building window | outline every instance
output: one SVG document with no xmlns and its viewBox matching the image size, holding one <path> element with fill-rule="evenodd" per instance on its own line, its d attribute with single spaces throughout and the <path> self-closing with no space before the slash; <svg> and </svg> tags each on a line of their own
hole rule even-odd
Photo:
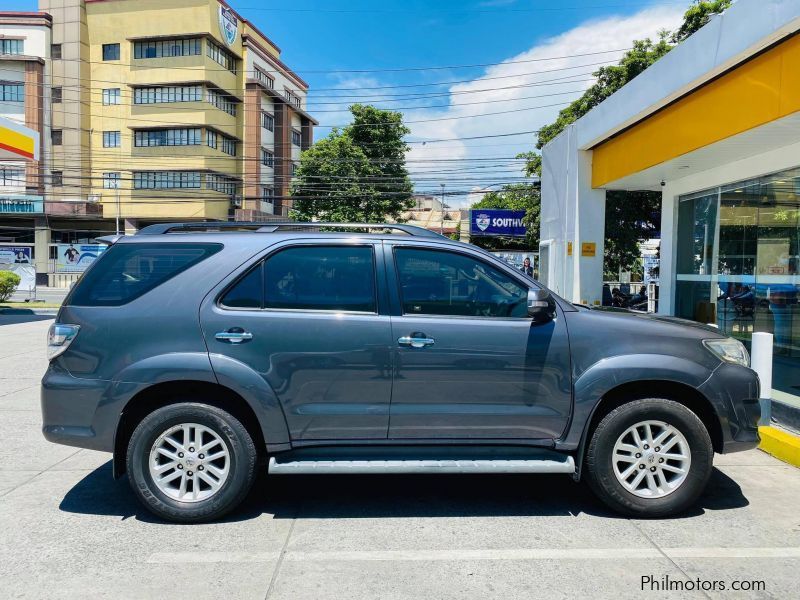
<svg viewBox="0 0 800 600">
<path fill-rule="evenodd" d="M 21 39 L 7 39 L 0 39 L 0 54 L 9 55 L 22 55 L 24 48 L 24 41 Z"/>
<path fill-rule="evenodd" d="M 51 171 L 51 186 L 58 187 L 63 186 L 63 171 Z"/>
<path fill-rule="evenodd" d="M 51 58 L 54 59 L 61 59 L 62 57 L 62 45 L 60 44 L 51 44 Z"/>
<path fill-rule="evenodd" d="M 270 89 L 274 89 L 274 78 L 269 75 L 258 67 L 254 66 L 254 71 L 255 79 L 263 83 L 266 87 Z"/>
<path fill-rule="evenodd" d="M 208 173 L 206 176 L 206 188 L 210 190 L 222 193 L 228 196 L 234 196 L 236 193 L 237 185 L 237 181 L 229 177 L 214 173 Z"/>
<path fill-rule="evenodd" d="M 199 128 L 180 128 L 178 129 L 168 129 L 135 131 L 135 147 L 172 146 L 201 145 L 201 134 L 202 130 Z"/>
<path fill-rule="evenodd" d="M 51 90 L 51 101 L 53 104 L 62 103 L 62 87 L 53 87 Z"/>
<path fill-rule="evenodd" d="M 183 38 L 182 39 L 151 41 L 140 41 L 134 43 L 134 59 L 145 59 L 199 55 L 201 52 L 201 38 Z"/>
<path fill-rule="evenodd" d="M 103 189 L 120 189 L 120 172 L 104 172 L 103 175 Z"/>
<path fill-rule="evenodd" d="M 236 63 L 236 58 L 229 52 L 211 40 L 207 40 L 207 56 L 234 74 L 237 72 Z"/>
<path fill-rule="evenodd" d="M 51 132 L 51 139 L 52 145 L 57 146 L 62 145 L 63 141 L 63 131 L 59 129 L 52 129 Z"/>
<path fill-rule="evenodd" d="M 209 103 L 223 111 L 233 116 L 236 116 L 236 103 L 231 100 L 228 96 L 214 89 L 207 89 L 207 99 Z"/>
<path fill-rule="evenodd" d="M 6 83 L 0 83 L 0 101 L 11 102 L 24 102 L 24 83 L 8 82 Z"/>
<path fill-rule="evenodd" d="M 274 168 L 274 154 L 268 150 L 261 148 L 261 164 L 270 168 Z"/>
<path fill-rule="evenodd" d="M 267 186 L 260 186 L 260 196 L 262 200 L 268 202 L 272 202 L 274 198 L 274 188 Z"/>
<path fill-rule="evenodd" d="M 25 186 L 25 170 L 21 169 L 6 167 L 0 167 L 0 186 L 15 187 Z"/>
<path fill-rule="evenodd" d="M 115 43 L 113 44 L 102 44 L 102 53 L 103 61 L 111 61 L 120 60 L 120 43 Z"/>
<path fill-rule="evenodd" d="M 291 175 L 292 177 L 296 176 L 299 168 L 299 164 L 296 162 L 292 162 L 291 165 Z"/>
<path fill-rule="evenodd" d="M 102 89 L 102 101 L 103 105 L 116 105 L 120 104 L 120 88 L 112 88 L 108 89 Z"/>
<path fill-rule="evenodd" d="M 298 108 L 301 108 L 301 101 L 300 97 L 287 88 L 284 88 L 284 94 L 289 103 Z"/>
<path fill-rule="evenodd" d="M 175 189 L 186 188 L 197 189 L 201 187 L 201 173 L 190 171 L 144 171 L 133 173 L 133 184 L 134 189 Z"/>
<path fill-rule="evenodd" d="M 236 141 L 234 138 L 230 138 L 226 136 L 222 136 L 222 146 L 221 148 L 223 152 L 231 156 L 236 156 Z"/>
<path fill-rule="evenodd" d="M 274 116 L 266 112 L 262 112 L 262 127 L 269 131 L 274 131 Z"/>
<path fill-rule="evenodd" d="M 207 142 L 207 146 L 211 148 L 218 149 L 218 134 L 210 129 L 206 131 Z"/>
<path fill-rule="evenodd" d="M 158 86 L 156 87 L 150 87 L 136 88 L 134 91 L 134 104 L 174 103 L 183 102 L 202 101 L 202 86 Z"/>
<path fill-rule="evenodd" d="M 293 129 L 291 133 L 291 140 L 293 145 L 300 146 L 301 144 L 301 133 L 298 131 Z"/>
<path fill-rule="evenodd" d="M 103 131 L 103 148 L 116 148 L 120 147 L 120 142 L 121 138 L 120 131 Z"/>
</svg>

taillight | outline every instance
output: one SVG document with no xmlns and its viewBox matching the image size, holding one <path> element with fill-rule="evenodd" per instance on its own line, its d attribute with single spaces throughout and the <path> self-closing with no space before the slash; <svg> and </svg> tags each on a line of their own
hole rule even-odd
<svg viewBox="0 0 800 600">
<path fill-rule="evenodd" d="M 63 324 L 56 323 L 51 325 L 48 332 L 47 345 L 47 350 L 48 360 L 51 360 L 64 353 L 78 333 L 80 326 L 77 325 Z"/>
</svg>

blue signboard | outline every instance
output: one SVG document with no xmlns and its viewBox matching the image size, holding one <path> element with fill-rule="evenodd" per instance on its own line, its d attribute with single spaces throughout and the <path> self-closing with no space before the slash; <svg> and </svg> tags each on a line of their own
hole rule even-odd
<svg viewBox="0 0 800 600">
<path fill-rule="evenodd" d="M 470 236 L 477 236 L 525 237 L 527 230 L 522 220 L 526 214 L 524 210 L 488 209 L 472 209 L 470 213 Z"/>
</svg>

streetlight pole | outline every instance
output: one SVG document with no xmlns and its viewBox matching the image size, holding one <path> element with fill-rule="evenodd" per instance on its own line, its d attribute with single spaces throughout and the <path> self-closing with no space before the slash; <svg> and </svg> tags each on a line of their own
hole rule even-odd
<svg viewBox="0 0 800 600">
<path fill-rule="evenodd" d="M 443 224 L 445 216 L 445 189 L 446 183 L 441 183 L 441 210 L 440 231 L 440 235 L 443 235 Z"/>
</svg>

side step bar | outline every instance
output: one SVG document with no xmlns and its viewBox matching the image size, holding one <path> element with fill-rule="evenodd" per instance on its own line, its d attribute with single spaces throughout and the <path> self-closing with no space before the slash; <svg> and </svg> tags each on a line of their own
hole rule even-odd
<svg viewBox="0 0 800 600">
<path fill-rule="evenodd" d="M 439 474 L 494 473 L 498 474 L 521 473 L 556 473 L 575 474 L 575 464 L 572 456 L 559 455 L 554 457 L 539 459 L 426 459 L 400 460 L 396 459 L 382 460 L 288 460 L 282 461 L 275 457 L 269 459 L 268 472 L 272 474 L 382 474 L 386 473 L 407 474 Z"/>
</svg>

